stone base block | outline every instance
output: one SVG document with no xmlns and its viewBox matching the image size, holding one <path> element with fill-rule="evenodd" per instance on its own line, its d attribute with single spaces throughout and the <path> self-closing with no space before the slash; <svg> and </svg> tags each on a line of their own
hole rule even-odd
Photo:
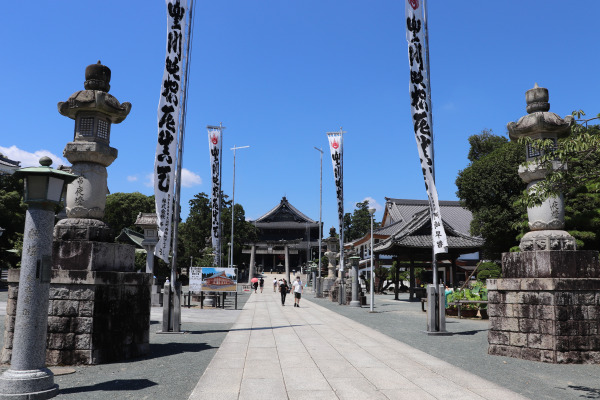
<svg viewBox="0 0 600 400">
<path fill-rule="evenodd" d="M 503 254 L 502 263 L 503 278 L 600 278 L 600 265 L 598 261 L 598 251 L 524 251 L 526 252 L 506 253 Z"/>
<path fill-rule="evenodd" d="M 490 322 L 490 329 L 488 333 L 488 354 L 520 358 L 528 360 L 555 363 L 600 363 L 600 277 L 596 277 L 598 266 L 598 253 L 590 251 L 546 251 L 536 252 L 511 253 L 503 255 L 503 274 L 509 278 L 488 280 L 488 311 Z M 526 276 L 519 278 L 515 277 L 520 273 Z M 531 277 L 536 273 L 543 277 Z"/>
<path fill-rule="evenodd" d="M 112 241 L 112 230 L 106 223 L 98 219 L 82 218 L 68 218 L 60 220 L 55 226 L 54 231 L 54 240 L 75 240 L 94 241 L 107 242 Z"/>
<path fill-rule="evenodd" d="M 135 252 L 133 246 L 125 244 L 100 242 L 94 241 L 53 241 L 53 268 L 61 270 L 82 271 L 102 271 L 131 272 L 135 270 Z"/>
<path fill-rule="evenodd" d="M 49 294 L 48 325 L 46 351 L 46 365 L 81 365 L 114 362 L 147 355 L 149 351 L 150 297 L 152 275 L 144 273 L 97 271 L 70 271 L 53 269 Z M 18 290 L 19 270 L 11 270 L 8 277 L 9 287 L 4 339 L 1 357 L 2 363 L 10 363 Z"/>
</svg>

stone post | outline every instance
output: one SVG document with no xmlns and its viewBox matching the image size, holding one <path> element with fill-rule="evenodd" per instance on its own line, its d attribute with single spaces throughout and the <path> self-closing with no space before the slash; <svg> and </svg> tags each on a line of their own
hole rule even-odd
<svg viewBox="0 0 600 400">
<path fill-rule="evenodd" d="M 352 301 L 348 304 L 352 307 L 361 307 L 360 301 L 358 297 L 359 288 L 358 283 L 358 270 L 360 257 L 354 255 L 349 258 L 351 262 L 352 272 Z"/>
<path fill-rule="evenodd" d="M 49 292 L 52 246 L 52 233 L 54 225 L 54 205 L 46 207 L 30 204 L 26 214 L 23 249 L 21 262 L 19 296 L 17 302 L 17 312 L 15 322 L 12 350 L 11 366 L 0 378 L 0 397 L 4 399 L 46 399 L 54 397 L 58 394 L 58 385 L 54 385 L 54 374 L 45 367 L 49 298 Z"/>
<path fill-rule="evenodd" d="M 288 244 L 285 244 L 284 246 L 285 260 L 285 273 L 286 279 L 288 284 L 290 284 L 290 273 L 289 254 L 289 248 Z"/>
<path fill-rule="evenodd" d="M 256 245 L 252 243 L 251 247 L 250 262 L 249 267 L 248 284 L 251 284 L 251 280 L 253 277 L 255 273 L 255 265 L 256 249 Z"/>
</svg>

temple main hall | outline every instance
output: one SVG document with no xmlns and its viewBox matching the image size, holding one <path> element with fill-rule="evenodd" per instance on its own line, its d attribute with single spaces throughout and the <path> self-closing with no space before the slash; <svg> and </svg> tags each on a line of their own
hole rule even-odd
<svg viewBox="0 0 600 400">
<path fill-rule="evenodd" d="M 318 258 L 319 222 L 308 217 L 292 205 L 284 195 L 278 205 L 257 219 L 249 221 L 257 228 L 259 241 L 251 243 L 246 243 L 242 253 L 250 255 L 249 266 L 254 273 L 269 272 L 284 272 L 287 260 L 290 271 L 299 271 L 307 262 Z"/>
</svg>

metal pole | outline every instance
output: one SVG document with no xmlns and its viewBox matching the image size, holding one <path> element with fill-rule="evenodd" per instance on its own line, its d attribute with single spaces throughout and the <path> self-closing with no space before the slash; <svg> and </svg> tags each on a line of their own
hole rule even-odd
<svg viewBox="0 0 600 400">
<path fill-rule="evenodd" d="M 323 150 L 319 148 L 313 147 L 320 152 L 320 196 L 319 219 L 319 250 L 318 273 L 318 278 L 321 279 L 321 274 L 322 240 L 322 174 L 323 154 Z"/>
<path fill-rule="evenodd" d="M 374 251 L 373 226 L 374 215 L 375 209 L 374 208 L 368 210 L 370 214 L 371 218 L 371 236 L 370 240 L 371 244 L 370 254 L 371 262 L 371 268 L 370 291 L 370 312 L 374 312 Z"/>
<path fill-rule="evenodd" d="M 426 89 L 428 93 L 430 115 L 431 121 L 431 141 L 432 177 L 435 185 L 435 181 L 434 142 L 433 118 L 431 94 L 431 86 L 430 65 L 429 50 L 428 29 L 427 14 L 428 16 L 427 0 L 423 0 L 423 12 L 425 48 L 426 56 L 426 69 L 429 82 Z M 434 330 L 439 332 L 439 315 L 440 311 L 438 298 L 440 295 L 438 288 L 438 276 L 437 263 L 435 249 L 432 245 L 432 278 L 434 287 L 435 299 L 435 325 Z"/>
<path fill-rule="evenodd" d="M 345 280 L 344 273 L 345 275 L 344 254 L 344 229 L 343 212 L 342 217 L 340 237 L 340 259 L 341 279 L 341 283 L 340 304 L 344 305 L 346 304 L 345 297 Z M 341 142 L 342 151 L 341 164 L 341 170 L 340 177 L 342 184 L 342 192 L 341 196 L 342 200 L 342 208 L 343 206 L 343 174 L 344 170 L 343 165 L 344 160 L 343 153 L 343 139 Z M 340 135 L 343 136 L 344 130 L 343 132 L 342 127 L 340 127 Z"/>
<path fill-rule="evenodd" d="M 235 179 L 236 157 L 236 150 L 239 149 L 248 148 L 251 146 L 246 146 L 236 147 L 234 144 L 234 147 L 230 149 L 233 150 L 233 179 L 232 200 L 231 223 L 231 227 L 230 250 L 230 268 L 233 268 L 233 260 L 234 254 L 233 256 L 234 242 L 234 226 L 235 216 L 234 212 L 235 200 Z"/>
</svg>

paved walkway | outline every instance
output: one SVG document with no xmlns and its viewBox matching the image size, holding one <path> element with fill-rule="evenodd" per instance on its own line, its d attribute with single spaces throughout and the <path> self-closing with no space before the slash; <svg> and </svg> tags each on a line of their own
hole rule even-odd
<svg viewBox="0 0 600 400">
<path fill-rule="evenodd" d="M 264 293 L 252 294 L 240 315 L 190 396 L 189 400 L 206 399 L 362 399 L 503 399 L 525 399 L 519 395 L 329 310 L 303 298 L 300 309 L 293 307 L 293 297 L 288 295 L 286 307 L 281 306 L 278 294 L 266 289 Z"/>
</svg>

